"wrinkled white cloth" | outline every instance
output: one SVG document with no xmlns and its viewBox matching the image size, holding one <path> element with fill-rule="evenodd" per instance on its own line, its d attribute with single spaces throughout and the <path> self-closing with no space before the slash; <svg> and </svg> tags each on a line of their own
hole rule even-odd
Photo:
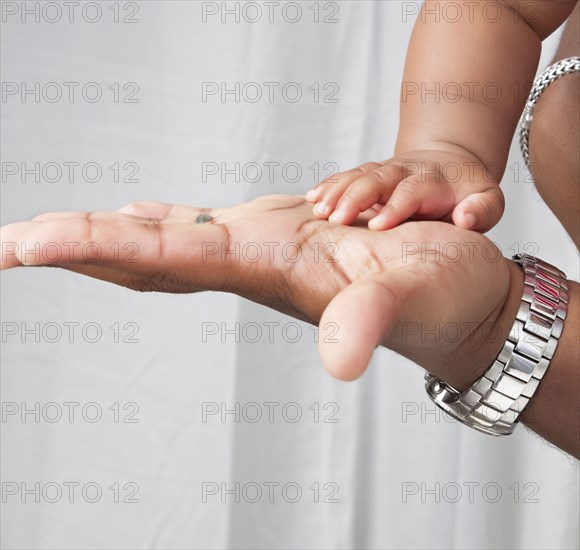
<svg viewBox="0 0 580 550">
<path fill-rule="evenodd" d="M 388 350 L 378 350 L 366 375 L 354 384 L 335 381 L 323 371 L 309 326 L 229 294 L 208 293 L 188 296 L 144 295 L 66 272 L 47 270 L 14 270 L 2 274 L 2 546 L 21 549 L 254 548 L 578 548 L 578 464 L 521 427 L 512 438 L 490 438 L 456 424 L 438 413 L 425 395 L 422 370 Z M 413 23 L 411 1 L 328 2 L 275 3 L 271 5 L 226 3 L 234 15 L 224 15 L 222 3 L 189 1 L 99 2 L 103 11 L 76 12 L 72 24 L 53 7 L 38 22 L 2 12 L 2 81 L 13 83 L 2 102 L 2 212 L 4 224 L 54 210 L 110 210 L 139 199 L 209 206 L 231 205 L 268 193 L 302 193 L 331 171 L 391 156 L 397 131 L 399 94 L 405 51 Z M 490 234 L 507 256 L 522 250 L 539 256 L 578 277 L 577 255 L 564 231 L 532 187 L 515 142 L 503 186 L 508 205 L 502 222 Z M 544 51 L 542 68 L 552 59 L 555 36 Z M 70 184 L 64 163 L 79 163 Z M 22 82 L 33 91 L 22 98 Z"/>
</svg>

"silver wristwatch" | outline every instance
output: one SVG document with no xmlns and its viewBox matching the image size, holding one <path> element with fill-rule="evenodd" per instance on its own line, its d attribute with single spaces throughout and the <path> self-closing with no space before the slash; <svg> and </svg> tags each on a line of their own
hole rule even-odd
<svg viewBox="0 0 580 550">
<path fill-rule="evenodd" d="M 482 377 L 466 390 L 460 392 L 429 373 L 426 374 L 426 391 L 433 401 L 446 412 L 463 423 L 479 431 L 492 435 L 509 435 L 515 430 L 519 416 L 534 394 L 550 363 L 562 332 L 567 310 L 568 290 L 566 275 L 554 266 L 527 254 L 514 255 L 513 260 L 522 266 L 525 278 L 523 295 L 516 319 L 507 340 L 495 361 Z"/>
<path fill-rule="evenodd" d="M 580 71 L 580 57 L 570 57 L 559 61 L 551 65 L 540 74 L 534 82 L 519 123 L 520 127 L 519 138 L 521 151 L 527 168 L 529 166 L 529 131 L 531 122 L 533 118 L 533 109 L 538 102 L 541 96 L 551 83 L 567 74 Z"/>
</svg>

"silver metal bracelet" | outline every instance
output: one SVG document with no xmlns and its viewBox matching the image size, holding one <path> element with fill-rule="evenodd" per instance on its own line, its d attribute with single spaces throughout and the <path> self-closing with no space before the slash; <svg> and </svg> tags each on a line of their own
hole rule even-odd
<svg viewBox="0 0 580 550">
<path fill-rule="evenodd" d="M 568 74 L 580 71 L 580 57 L 576 56 L 561 60 L 551 65 L 538 76 L 534 82 L 519 123 L 520 128 L 519 137 L 521 151 L 526 165 L 529 169 L 529 131 L 533 116 L 533 111 L 541 96 L 552 82 Z"/>
<path fill-rule="evenodd" d="M 519 416 L 534 394 L 548 367 L 556 349 L 562 332 L 568 304 L 568 286 L 565 274 L 554 266 L 527 254 L 514 255 L 513 260 L 523 267 L 524 275 L 524 290 L 518 313 L 508 338 L 495 361 L 482 377 L 466 390 L 460 392 L 429 373 L 426 374 L 426 391 L 433 401 L 446 412 L 463 423 L 479 431 L 493 435 L 509 435 L 515 430 Z"/>
</svg>

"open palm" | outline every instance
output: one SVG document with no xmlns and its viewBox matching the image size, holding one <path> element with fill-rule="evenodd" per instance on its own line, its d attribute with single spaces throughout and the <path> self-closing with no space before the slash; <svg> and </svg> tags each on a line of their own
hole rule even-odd
<svg viewBox="0 0 580 550">
<path fill-rule="evenodd" d="M 31 221 L 13 224 L 2 228 L 2 268 L 24 265 L 52 265 L 138 290 L 183 293 L 211 290 L 232 292 L 295 317 L 320 326 L 319 344 L 323 364 L 332 374 L 346 380 L 361 376 L 376 346 L 382 344 L 421 364 L 438 376 L 460 386 L 470 380 L 481 365 L 490 364 L 503 342 L 499 337 L 495 351 L 483 337 L 504 306 L 510 283 L 510 262 L 504 260 L 486 237 L 442 222 L 409 222 L 385 232 L 374 232 L 365 228 L 371 212 L 361 214 L 360 223 L 350 226 L 337 225 L 316 218 L 302 196 L 271 195 L 230 208 L 206 209 L 149 202 L 132 204 L 116 212 L 92 213 L 66 212 L 40 215 Z M 23 254 L 23 250 L 36 250 L 41 252 Z"/>
</svg>

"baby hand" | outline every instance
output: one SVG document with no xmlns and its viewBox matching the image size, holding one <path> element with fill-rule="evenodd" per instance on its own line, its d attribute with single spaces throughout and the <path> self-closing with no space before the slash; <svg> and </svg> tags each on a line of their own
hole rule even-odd
<svg viewBox="0 0 580 550">
<path fill-rule="evenodd" d="M 399 155 L 381 163 L 369 162 L 351 170 L 333 175 L 321 182 L 306 194 L 305 200 L 316 203 L 313 211 L 318 217 L 346 225 L 352 224 L 361 212 L 373 208 L 378 212 L 368 223 L 369 229 L 380 230 L 390 229 L 409 219 L 419 219 L 451 221 L 458 227 L 484 232 L 492 228 L 500 220 L 504 207 L 504 198 L 498 184 L 502 176 L 500 166 L 486 167 L 472 157 L 449 152 L 424 150 Z"/>
</svg>

